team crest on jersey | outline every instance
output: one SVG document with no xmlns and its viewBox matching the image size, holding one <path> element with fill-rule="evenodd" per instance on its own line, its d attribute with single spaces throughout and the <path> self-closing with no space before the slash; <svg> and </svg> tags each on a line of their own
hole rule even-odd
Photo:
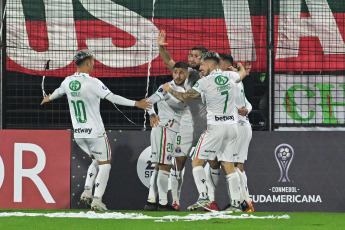
<svg viewBox="0 0 345 230">
<path fill-rule="evenodd" d="M 220 75 L 215 78 L 215 83 L 218 85 L 224 85 L 229 81 L 228 77 Z"/>
<path fill-rule="evenodd" d="M 178 145 L 175 149 L 175 153 L 181 153 L 181 149 Z"/>
<path fill-rule="evenodd" d="M 171 161 L 173 156 L 172 155 L 168 155 L 167 158 L 168 161 Z"/>
<path fill-rule="evenodd" d="M 75 80 L 73 81 L 71 81 L 69 85 L 69 88 L 73 91 L 78 91 L 81 87 L 81 83 L 79 81 Z"/>
</svg>

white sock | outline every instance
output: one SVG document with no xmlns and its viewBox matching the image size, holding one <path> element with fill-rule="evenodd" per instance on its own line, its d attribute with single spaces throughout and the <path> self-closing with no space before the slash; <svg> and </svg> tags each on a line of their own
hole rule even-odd
<svg viewBox="0 0 345 230">
<path fill-rule="evenodd" d="M 171 170 L 171 191 L 173 202 L 173 203 L 177 202 L 175 203 L 179 204 L 180 198 L 181 188 L 183 183 L 183 179 L 182 172 L 178 170 L 172 169 Z"/>
<path fill-rule="evenodd" d="M 167 198 L 169 180 L 170 173 L 163 170 L 159 170 L 158 173 L 157 182 L 159 198 L 159 204 L 164 205 L 166 205 L 168 202 L 168 196 Z"/>
<path fill-rule="evenodd" d="M 98 197 L 101 200 L 106 188 L 108 180 L 111 167 L 111 165 L 109 164 L 102 164 L 104 165 L 99 165 L 99 171 L 96 178 L 95 183 L 95 188 L 94 197 Z"/>
<path fill-rule="evenodd" d="M 238 173 L 240 181 L 241 192 L 240 195 L 240 199 L 241 205 L 245 199 L 244 195 L 245 189 L 244 183 L 243 180 L 243 175 L 239 168 L 235 167 L 237 173 Z M 247 200 L 246 200 L 247 202 L 249 201 Z"/>
<path fill-rule="evenodd" d="M 198 191 L 199 193 L 199 198 L 206 198 L 208 197 L 207 190 L 206 179 L 206 175 L 204 170 L 202 166 L 196 166 L 198 167 L 194 167 L 192 171 L 193 173 L 194 180 Z"/>
<path fill-rule="evenodd" d="M 207 182 L 206 180 L 208 194 L 210 201 L 215 201 L 215 194 L 217 186 L 219 181 L 220 173 L 220 169 L 214 169 L 210 167 L 207 173 L 206 172 L 206 176 Z"/>
<path fill-rule="evenodd" d="M 246 201 L 251 202 L 249 194 L 249 191 L 247 183 L 247 177 L 245 171 L 242 172 L 243 178 L 243 180 L 245 188 L 244 197 Z"/>
<path fill-rule="evenodd" d="M 230 194 L 232 199 L 230 203 L 232 204 L 230 205 L 236 206 L 240 205 L 240 192 L 241 194 L 240 187 L 240 181 L 239 176 L 237 172 L 236 172 L 226 175 L 226 179 L 229 186 L 229 188 Z"/>
<path fill-rule="evenodd" d="M 97 175 L 99 168 L 97 160 L 94 160 L 93 158 L 92 162 L 89 167 L 87 173 L 85 183 L 84 190 L 91 195 L 92 195 L 92 190 L 94 185 L 95 179 Z"/>
<path fill-rule="evenodd" d="M 158 193 L 157 182 L 158 170 L 156 169 L 154 169 L 150 179 L 150 183 L 148 199 L 147 201 L 151 203 L 156 203 L 156 198 Z"/>
</svg>

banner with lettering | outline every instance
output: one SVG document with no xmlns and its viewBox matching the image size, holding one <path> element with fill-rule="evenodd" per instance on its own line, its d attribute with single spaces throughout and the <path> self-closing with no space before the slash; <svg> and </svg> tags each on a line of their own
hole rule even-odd
<svg viewBox="0 0 345 230">
<path fill-rule="evenodd" d="M 151 63 L 150 75 L 163 75 L 170 74 L 159 56 L 159 51 L 156 39 L 160 30 L 164 29 L 167 33 L 167 48 L 175 61 L 187 61 L 188 50 L 195 46 L 203 46 L 210 50 L 222 53 L 231 53 L 236 61 L 251 61 L 253 65 L 252 72 L 267 72 L 267 48 L 266 20 L 267 4 L 265 0 L 216 0 L 211 3 L 205 0 L 175 1 L 162 0 L 153 2 L 146 0 L 54 0 L 46 1 L 24 0 L 12 0 L 7 2 L 6 35 L 7 70 L 40 75 L 63 77 L 75 73 L 75 66 L 72 60 L 75 52 L 80 49 L 88 48 L 94 51 L 96 59 L 95 67 L 92 75 L 98 77 L 124 77 L 147 76 L 149 63 Z M 345 33 L 344 18 L 345 6 L 341 0 L 317 0 L 303 1 L 287 0 L 277 1 L 275 5 L 275 71 L 329 71 L 345 69 Z M 50 69 L 44 72 L 44 66 L 50 60 Z"/>
<path fill-rule="evenodd" d="M 277 124 L 315 124 L 319 125 L 332 124 L 344 124 L 345 110 L 345 76 L 323 75 L 305 75 L 302 77 L 299 75 L 275 75 L 275 90 L 274 95 L 275 99 L 274 106 L 274 122 Z"/>
</svg>

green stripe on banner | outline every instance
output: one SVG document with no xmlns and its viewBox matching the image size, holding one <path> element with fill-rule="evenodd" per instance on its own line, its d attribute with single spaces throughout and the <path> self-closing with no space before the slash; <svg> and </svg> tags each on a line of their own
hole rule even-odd
<svg viewBox="0 0 345 230">
<path fill-rule="evenodd" d="M 223 7 L 222 0 L 215 0 L 211 1 L 205 0 L 191 0 L 187 1 L 183 0 L 156 0 L 155 7 L 155 18 L 160 19 L 205 19 L 224 18 Z M 150 20 L 152 16 L 152 0 L 98 0 L 94 7 L 99 7 L 99 10 L 109 9 L 109 7 L 100 7 L 108 4 L 118 4 Z M 45 21 L 45 6 L 43 0 L 22 0 L 25 16 L 27 21 Z M 53 8 L 58 9 L 59 5 L 64 4 L 70 4 L 74 12 L 74 20 L 99 20 L 88 12 L 83 5 L 81 1 L 77 0 L 62 0 L 53 4 Z M 251 16 L 259 16 L 266 15 L 267 11 L 267 0 L 243 0 L 243 2 L 248 1 Z M 292 5 L 292 9 L 294 9 L 293 5 L 301 4 L 302 8 L 302 13 L 308 13 L 308 7 L 305 0 L 297 1 L 290 1 L 274 0 L 275 15 L 279 14 L 279 9 L 282 2 Z M 328 0 L 327 2 L 333 13 L 345 13 L 345 4 L 343 0 Z M 308 4 L 312 5 L 318 4 L 318 0 L 310 0 Z M 241 0 L 236 2 L 243 4 Z M 234 0 L 231 4 L 235 4 Z M 238 10 L 238 8 L 233 9 Z"/>
</svg>

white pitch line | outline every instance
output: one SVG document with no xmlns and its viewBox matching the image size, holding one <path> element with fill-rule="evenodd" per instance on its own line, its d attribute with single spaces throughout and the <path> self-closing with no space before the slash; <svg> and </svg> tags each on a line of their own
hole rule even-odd
<svg viewBox="0 0 345 230">
<path fill-rule="evenodd" d="M 34 217 L 41 216 L 53 218 L 78 218 L 101 219 L 151 219 L 156 221 L 154 222 L 166 222 L 163 220 L 176 221 L 182 220 L 185 221 L 196 221 L 200 220 L 221 219 L 290 219 L 289 215 L 273 216 L 275 215 L 261 216 L 256 216 L 252 214 L 232 215 L 232 211 L 210 212 L 198 214 L 189 214 L 185 216 L 170 215 L 161 217 L 155 217 L 144 215 L 141 213 L 125 213 L 115 212 L 97 213 L 93 211 L 87 211 L 89 212 L 69 213 L 71 212 L 45 213 L 36 213 L 14 212 L 6 212 L 0 213 L 0 217 L 9 217 L 16 216 L 21 217 L 25 216 Z"/>
</svg>

